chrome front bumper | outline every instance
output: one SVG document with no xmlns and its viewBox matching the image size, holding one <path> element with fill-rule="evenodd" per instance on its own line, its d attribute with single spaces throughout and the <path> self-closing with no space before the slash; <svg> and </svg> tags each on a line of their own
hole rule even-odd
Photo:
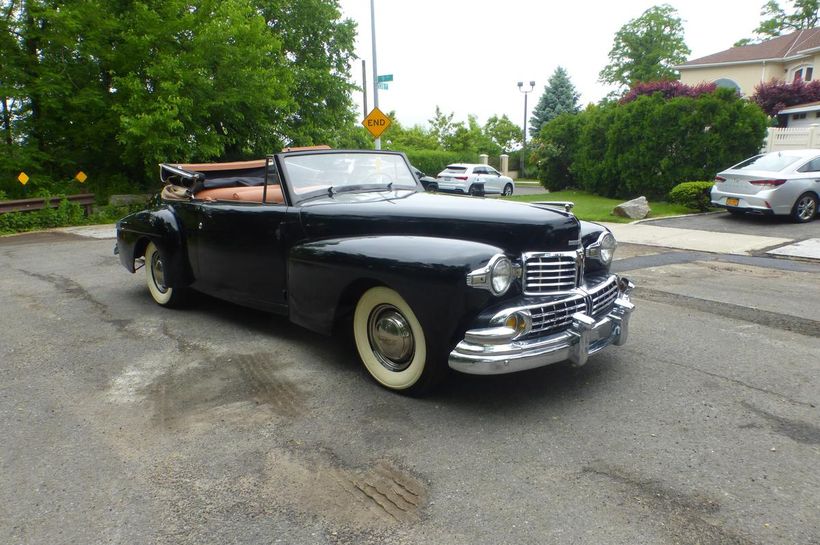
<svg viewBox="0 0 820 545">
<path fill-rule="evenodd" d="M 449 355 L 449 367 L 460 372 L 485 375 L 510 373 L 544 366 L 568 360 L 574 366 L 585 365 L 589 356 L 612 344 L 623 345 L 627 341 L 630 316 L 635 306 L 629 301 L 629 293 L 633 286 L 627 281 L 628 289 L 623 290 L 616 299 L 610 312 L 596 321 L 585 313 L 579 312 L 574 314 L 569 328 L 561 332 L 533 339 L 493 343 L 492 333 L 497 330 L 499 339 L 505 339 L 504 328 L 466 331 L 465 337 Z"/>
</svg>

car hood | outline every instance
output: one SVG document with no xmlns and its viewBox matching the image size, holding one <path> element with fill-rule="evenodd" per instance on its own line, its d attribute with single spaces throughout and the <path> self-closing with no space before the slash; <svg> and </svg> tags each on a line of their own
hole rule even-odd
<svg viewBox="0 0 820 545">
<path fill-rule="evenodd" d="M 313 199 L 302 204 L 302 224 L 310 239 L 334 238 L 345 236 L 400 235 L 431 236 L 481 242 L 497 246 L 512 254 L 528 251 L 565 251 L 577 248 L 579 244 L 579 221 L 572 215 L 552 208 L 518 202 L 403 191 L 389 192 L 347 193 Z"/>
</svg>

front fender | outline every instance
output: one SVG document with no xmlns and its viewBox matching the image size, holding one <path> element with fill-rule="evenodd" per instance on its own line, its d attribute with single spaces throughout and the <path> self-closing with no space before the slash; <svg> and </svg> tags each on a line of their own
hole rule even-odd
<svg viewBox="0 0 820 545">
<path fill-rule="evenodd" d="M 166 279 L 172 287 L 189 284 L 192 275 L 185 245 L 184 233 L 180 220 L 169 205 L 159 207 L 134 213 L 120 220 L 117 224 L 117 246 L 121 264 L 131 272 L 135 272 L 135 260 L 143 256 L 148 243 L 153 242 L 159 247 L 166 264 Z"/>
<path fill-rule="evenodd" d="M 384 285 L 398 292 L 412 308 L 428 336 L 435 336 L 435 341 L 447 344 L 458 341 L 454 337 L 493 299 L 499 299 L 486 291 L 466 286 L 466 274 L 485 265 L 494 254 L 503 253 L 500 248 L 487 244 L 461 240 L 414 236 L 373 236 L 326 240 L 299 245 L 291 250 L 288 262 L 288 297 L 290 317 L 293 322 L 323 333 L 330 333 L 337 318 L 352 311 L 361 293 L 373 285 Z"/>
</svg>

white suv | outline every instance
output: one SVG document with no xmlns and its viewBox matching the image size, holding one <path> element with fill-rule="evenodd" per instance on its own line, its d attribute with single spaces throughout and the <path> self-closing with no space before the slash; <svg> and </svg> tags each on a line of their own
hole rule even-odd
<svg viewBox="0 0 820 545">
<path fill-rule="evenodd" d="M 436 180 L 439 191 L 459 192 L 472 195 L 491 194 L 511 195 L 514 191 L 514 181 L 509 177 L 503 176 L 491 166 L 482 164 L 451 164 L 438 174 Z"/>
</svg>

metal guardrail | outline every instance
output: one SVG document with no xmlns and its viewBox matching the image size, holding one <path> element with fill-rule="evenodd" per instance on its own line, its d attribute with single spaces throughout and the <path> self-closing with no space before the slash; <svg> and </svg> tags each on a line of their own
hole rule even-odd
<svg viewBox="0 0 820 545">
<path fill-rule="evenodd" d="M 23 212 L 39 210 L 50 208 L 58 208 L 61 201 L 65 198 L 70 202 L 78 204 L 82 206 L 86 215 L 91 214 L 91 209 L 95 202 L 95 196 L 92 194 L 79 194 L 65 197 L 55 197 L 24 199 L 0 201 L 0 214 L 12 212 Z"/>
</svg>

